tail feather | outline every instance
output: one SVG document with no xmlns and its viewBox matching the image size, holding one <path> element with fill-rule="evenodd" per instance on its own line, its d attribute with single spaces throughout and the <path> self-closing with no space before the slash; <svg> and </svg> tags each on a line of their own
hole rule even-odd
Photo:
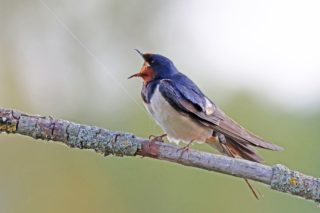
<svg viewBox="0 0 320 213">
<path fill-rule="evenodd" d="M 275 144 L 269 142 L 261 138 L 247 130 L 236 122 L 227 116 L 225 116 L 223 120 L 221 120 L 218 126 L 215 126 L 215 129 L 226 136 L 227 137 L 228 136 L 234 140 L 239 142 L 240 143 L 249 143 L 250 145 L 262 148 L 276 151 L 280 151 L 284 149 L 283 148 Z"/>
<path fill-rule="evenodd" d="M 262 162 L 263 160 L 256 152 L 256 150 L 247 143 L 238 142 L 232 138 L 227 136 L 228 137 L 222 137 L 224 141 L 219 141 L 219 138 L 218 140 L 216 139 L 221 137 L 213 137 L 207 140 L 207 143 L 217 149 L 224 154 L 228 156 L 236 158 L 237 157 L 241 157 L 241 158 L 256 162 Z M 261 195 L 250 183 L 248 179 L 244 179 L 246 183 L 257 200 L 258 200 Z"/>
<path fill-rule="evenodd" d="M 230 139 L 228 144 L 222 144 L 222 146 L 226 151 L 230 157 L 234 157 L 234 158 L 238 156 L 242 157 L 246 159 L 245 156 L 249 156 L 248 161 L 250 157 L 251 158 L 248 153 L 240 151 L 240 149 L 233 149 L 235 148 L 231 146 Z M 244 178 L 245 181 L 248 186 L 256 199 L 259 200 L 260 195 L 261 196 L 260 192 L 255 189 L 251 184 L 248 179 Z M 253 156 L 258 159 L 259 158 L 260 158 L 255 152 Z M 238 144 L 240 143 L 236 143 L 234 144 Z M 252 159 L 254 159 L 253 157 Z"/>
<path fill-rule="evenodd" d="M 224 139 L 225 141 L 221 142 L 217 137 L 213 137 L 209 138 L 206 142 L 211 146 L 216 149 L 223 154 L 233 157 L 240 157 L 244 159 L 252 161 L 261 163 L 263 160 L 256 152 L 255 148 L 251 146 L 251 145 L 247 143 L 239 142 L 231 137 L 225 136 Z"/>
<path fill-rule="evenodd" d="M 226 144 L 225 144 L 232 153 L 234 156 L 238 156 L 244 159 L 251 160 L 249 161 L 259 162 L 259 163 L 263 162 L 263 159 L 257 154 L 255 149 L 248 144 L 243 144 L 245 143 L 237 142 L 236 140 L 227 137 L 226 140 Z"/>
</svg>

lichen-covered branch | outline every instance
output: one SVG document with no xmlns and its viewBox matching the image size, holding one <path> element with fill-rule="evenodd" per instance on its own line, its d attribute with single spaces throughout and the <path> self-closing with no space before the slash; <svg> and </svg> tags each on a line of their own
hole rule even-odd
<svg viewBox="0 0 320 213">
<path fill-rule="evenodd" d="M 192 150 L 184 151 L 173 145 L 160 142 L 151 142 L 146 139 L 137 137 L 131 133 L 117 132 L 93 126 L 77 124 L 69 121 L 59 119 L 55 119 L 49 116 L 30 115 L 13 110 L 0 108 L 0 132 L 15 133 L 38 139 L 61 142 L 70 147 L 82 149 L 91 149 L 106 156 L 110 154 L 118 156 L 132 156 L 139 155 L 181 164 L 186 166 L 190 166 L 218 172 L 261 182 L 268 185 L 273 189 L 279 191 L 289 193 L 308 199 L 320 202 L 320 179 L 305 175 L 299 172 L 290 170 L 282 165 L 269 166 L 240 159 L 236 159 L 224 156 Z"/>
</svg>

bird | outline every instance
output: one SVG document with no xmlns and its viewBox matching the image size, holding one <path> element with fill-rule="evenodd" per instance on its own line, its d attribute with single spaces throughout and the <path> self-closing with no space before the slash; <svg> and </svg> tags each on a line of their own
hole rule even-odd
<svg viewBox="0 0 320 213">
<path fill-rule="evenodd" d="M 277 145 L 267 141 L 247 130 L 227 115 L 223 111 L 217 104 L 207 97 L 193 81 L 185 75 L 179 71 L 171 60 L 163 55 L 150 53 L 143 53 L 139 50 L 135 49 L 143 59 L 143 65 L 139 72 L 130 76 L 129 79 L 135 77 L 139 77 L 143 79 L 143 83 L 141 92 L 141 96 L 146 109 L 166 134 L 154 138 L 161 140 L 166 135 L 169 141 L 177 143 L 182 142 L 188 145 L 182 147 L 187 151 L 192 142 L 205 143 L 211 146 L 223 154 L 235 158 L 242 158 L 251 161 L 260 163 L 264 161 L 257 153 L 255 147 L 277 151 L 283 150 L 283 148 Z M 244 179 L 257 199 L 260 197 L 247 179 Z"/>
</svg>

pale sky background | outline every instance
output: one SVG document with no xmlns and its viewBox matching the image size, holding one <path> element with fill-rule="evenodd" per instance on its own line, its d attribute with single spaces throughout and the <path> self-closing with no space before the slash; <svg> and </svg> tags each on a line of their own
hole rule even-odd
<svg viewBox="0 0 320 213">
<path fill-rule="evenodd" d="M 180 70 L 192 78 L 205 92 L 214 91 L 219 94 L 218 101 L 238 91 L 245 90 L 254 94 L 261 99 L 282 106 L 289 110 L 308 110 L 317 109 L 320 105 L 320 1 L 257 1 L 253 0 L 237 1 L 182 1 L 168 1 L 154 2 L 137 6 L 134 2 L 100 1 L 85 1 L 80 4 L 74 0 L 69 1 L 21 1 L 14 5 L 11 1 L 3 1 L 1 31 L 2 51 L 0 55 L 8 63 L 4 56 L 10 54 L 20 81 L 19 88 L 26 93 L 27 100 L 36 108 L 43 102 L 55 109 L 61 107 L 62 111 L 80 100 L 85 102 L 90 96 L 101 109 L 109 107 L 104 101 L 117 98 L 118 102 L 122 105 L 133 100 L 142 106 L 139 95 L 140 83 L 125 78 L 140 69 L 142 62 L 132 50 L 137 47 L 143 51 L 160 53 L 170 57 Z M 63 101 L 63 105 L 55 105 L 57 101 Z M 0 71 L 8 69 L 2 64 Z M 16 10 L 6 11 L 6 7 Z M 80 82 L 82 87 L 74 86 Z M 208 94 L 212 99 L 214 94 Z"/>
<path fill-rule="evenodd" d="M 319 106 L 320 96 L 320 1 L 263 1 L 247 0 L 245 1 L 188 1 L 183 8 L 177 3 L 176 7 L 179 11 L 172 18 L 180 20 L 182 26 L 190 40 L 178 46 L 186 45 L 190 51 L 185 61 L 190 63 L 192 56 L 199 62 L 197 66 L 206 70 L 206 78 L 213 79 L 217 76 L 234 88 L 243 87 L 256 91 L 289 108 L 312 107 Z M 177 38 L 172 37 L 172 41 Z"/>
</svg>

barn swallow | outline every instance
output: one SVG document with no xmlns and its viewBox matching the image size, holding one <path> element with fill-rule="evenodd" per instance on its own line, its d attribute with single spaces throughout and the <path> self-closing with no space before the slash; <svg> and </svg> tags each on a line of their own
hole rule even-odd
<svg viewBox="0 0 320 213">
<path fill-rule="evenodd" d="M 177 69 L 171 60 L 161 55 L 148 53 L 143 54 L 139 50 L 135 50 L 142 56 L 144 62 L 141 71 L 129 77 L 139 77 L 143 79 L 143 84 L 141 94 L 144 104 L 147 110 L 166 134 L 169 142 L 183 142 L 189 145 L 195 141 L 199 143 L 206 143 L 215 148 L 223 154 L 232 157 L 238 157 L 257 162 L 262 162 L 262 158 L 256 153 L 255 147 L 278 151 L 283 148 L 271 143 L 253 134 L 237 123 L 229 117 L 212 101 L 201 91 L 195 83 Z M 247 180 L 245 179 L 253 193 L 258 198 L 257 194 Z"/>
</svg>

